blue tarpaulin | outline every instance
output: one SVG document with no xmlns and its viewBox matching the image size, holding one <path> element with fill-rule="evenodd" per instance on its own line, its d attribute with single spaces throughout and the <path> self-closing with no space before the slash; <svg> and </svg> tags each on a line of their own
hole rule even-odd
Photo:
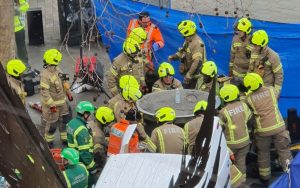
<svg viewBox="0 0 300 188">
<path fill-rule="evenodd" d="M 122 44 L 126 35 L 126 30 L 130 19 L 137 18 L 137 13 L 144 11 L 150 12 L 152 21 L 159 26 L 165 41 L 165 46 L 156 52 L 154 62 L 157 67 L 160 63 L 167 60 L 168 55 L 175 53 L 178 48 L 182 46 L 184 40 L 177 30 L 177 23 L 185 19 L 191 19 L 198 23 L 198 33 L 204 41 L 206 45 L 207 55 L 207 59 L 215 61 L 218 67 L 219 74 L 227 74 L 229 61 L 231 43 L 233 35 L 233 26 L 236 19 L 223 17 L 193 14 L 185 12 L 168 9 L 162 9 L 156 6 L 148 5 L 128 0 L 94 0 L 97 18 L 97 25 L 104 43 L 109 49 L 109 55 L 111 59 L 117 56 L 122 50 Z M 262 29 L 266 30 L 269 36 L 269 46 L 279 54 L 284 68 L 284 81 L 279 106 L 282 113 L 286 118 L 288 108 L 295 107 L 300 111 L 300 84 L 298 76 L 300 72 L 300 63 L 299 59 L 300 51 L 300 24 L 286 24 L 252 20 L 254 26 L 254 30 Z M 178 70 L 179 62 L 173 62 L 176 71 Z M 176 73 L 176 77 L 182 80 L 181 74 Z"/>
<path fill-rule="evenodd" d="M 270 188 L 289 188 L 289 184 L 290 186 L 290 188 L 299 188 L 300 186 L 300 178 L 299 180 L 300 174 L 300 152 L 298 152 L 298 153 L 292 162 L 290 166 L 290 171 L 289 173 L 285 173 L 281 176 L 272 184 Z"/>
</svg>

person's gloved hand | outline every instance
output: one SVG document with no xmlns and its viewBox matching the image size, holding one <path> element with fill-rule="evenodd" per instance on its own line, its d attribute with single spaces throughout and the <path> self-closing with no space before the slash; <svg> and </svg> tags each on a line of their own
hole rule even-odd
<svg viewBox="0 0 300 188">
<path fill-rule="evenodd" d="M 146 139 L 147 137 L 147 135 L 144 129 L 144 127 L 140 122 L 139 124 L 138 122 L 137 127 L 136 129 L 138 133 L 142 139 Z"/>
<path fill-rule="evenodd" d="M 160 49 L 160 47 L 158 43 L 154 42 L 152 45 L 153 52 L 154 51 L 156 51 Z"/>
<path fill-rule="evenodd" d="M 185 75 L 184 79 L 184 83 L 189 84 L 191 79 L 192 79 L 191 74 L 190 76 L 189 72 Z"/>
<path fill-rule="evenodd" d="M 235 162 L 235 158 L 234 154 L 231 154 L 230 156 L 230 160 L 232 161 L 233 164 Z"/>
</svg>

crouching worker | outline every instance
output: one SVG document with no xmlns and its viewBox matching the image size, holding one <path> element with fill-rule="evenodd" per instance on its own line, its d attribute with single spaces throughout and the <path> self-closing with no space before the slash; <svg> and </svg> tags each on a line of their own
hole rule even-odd
<svg viewBox="0 0 300 188">
<path fill-rule="evenodd" d="M 65 169 L 63 172 L 63 174 L 66 180 L 68 188 L 87 188 L 88 186 L 88 181 L 89 173 L 86 168 L 84 164 L 79 162 L 79 152 L 76 150 L 72 148 L 66 148 L 62 150 L 61 156 L 64 160 L 64 163 Z"/>
</svg>

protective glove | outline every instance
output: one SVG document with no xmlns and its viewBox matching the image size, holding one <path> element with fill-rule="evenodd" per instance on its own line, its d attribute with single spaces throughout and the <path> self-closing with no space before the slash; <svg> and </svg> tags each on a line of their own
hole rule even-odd
<svg viewBox="0 0 300 188">
<path fill-rule="evenodd" d="M 137 129 L 136 127 L 138 134 L 139 134 L 141 138 L 145 140 L 147 137 L 147 135 L 144 129 L 144 126 L 140 123 L 137 124 Z"/>
<path fill-rule="evenodd" d="M 174 60 L 174 58 L 171 54 L 169 57 L 168 55 L 168 62 L 170 62 Z"/>
<path fill-rule="evenodd" d="M 231 154 L 230 156 L 230 160 L 232 161 L 233 164 L 235 162 L 235 158 L 234 154 Z"/>
<path fill-rule="evenodd" d="M 185 75 L 184 79 L 184 83 L 189 84 L 191 79 L 192 79 L 191 74 L 190 76 L 189 72 Z"/>
<path fill-rule="evenodd" d="M 57 110 L 56 106 L 51 106 L 50 109 L 51 113 L 56 113 L 57 111 Z"/>
<path fill-rule="evenodd" d="M 153 52 L 154 51 L 156 51 L 160 49 L 160 47 L 158 43 L 154 42 L 152 45 Z"/>
</svg>

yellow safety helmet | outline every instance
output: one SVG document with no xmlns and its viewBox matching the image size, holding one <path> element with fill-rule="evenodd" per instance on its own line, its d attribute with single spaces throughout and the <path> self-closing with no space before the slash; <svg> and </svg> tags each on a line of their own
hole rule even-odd
<svg viewBox="0 0 300 188">
<path fill-rule="evenodd" d="M 178 29 L 181 34 L 185 37 L 191 36 L 192 35 L 196 33 L 197 28 L 195 22 L 194 22 L 190 20 L 185 20 L 181 21 L 178 25 Z"/>
<path fill-rule="evenodd" d="M 139 88 L 140 86 L 137 80 L 134 76 L 130 75 L 123 75 L 119 80 L 119 87 L 122 89 L 126 87 L 127 85 L 132 86 Z"/>
<path fill-rule="evenodd" d="M 145 30 L 141 27 L 136 27 L 138 28 L 135 28 L 130 32 L 129 37 L 136 41 L 140 44 L 144 43 L 145 42 L 147 38 L 147 34 Z"/>
<path fill-rule="evenodd" d="M 48 49 L 44 54 L 44 63 L 45 63 L 49 65 L 58 65 L 61 61 L 62 60 L 62 56 L 61 52 L 56 49 Z"/>
<path fill-rule="evenodd" d="M 247 18 L 242 18 L 238 20 L 236 27 L 237 30 L 244 32 L 247 34 L 249 34 L 250 33 L 252 29 L 252 25 L 251 21 Z"/>
<path fill-rule="evenodd" d="M 142 94 L 140 90 L 139 91 L 139 87 L 128 85 L 124 88 L 123 87 L 122 94 L 123 98 L 127 101 L 133 100 L 134 102 L 141 98 L 142 96 Z"/>
<path fill-rule="evenodd" d="M 244 81 L 244 86 L 249 90 L 254 91 L 258 89 L 264 85 L 264 84 L 263 80 L 259 74 L 255 73 L 247 73 L 245 77 L 244 78 L 243 83 Z"/>
<path fill-rule="evenodd" d="M 204 75 L 209 76 L 213 78 L 216 74 L 217 76 L 217 68 L 216 64 L 212 61 L 205 61 L 207 62 L 203 63 L 201 70 L 201 73 Z"/>
<path fill-rule="evenodd" d="M 170 107 L 163 107 L 159 109 L 158 109 L 155 114 L 156 119 L 160 122 L 169 122 L 173 121 L 176 117 L 176 113 L 175 110 Z"/>
<path fill-rule="evenodd" d="M 230 84 L 226 84 L 221 88 L 219 93 L 222 100 L 226 102 L 230 102 L 236 100 L 239 96 L 239 90 L 236 85 Z"/>
<path fill-rule="evenodd" d="M 8 62 L 6 66 L 6 70 L 8 74 L 15 77 L 19 77 L 26 69 L 26 66 L 25 65 L 21 60 L 17 59 L 13 59 L 9 61 Z"/>
<path fill-rule="evenodd" d="M 95 116 L 98 121 L 103 125 L 104 125 L 113 121 L 114 121 L 115 117 L 112 109 L 108 107 L 106 107 L 102 106 L 104 107 L 99 107 L 96 111 L 96 112 Z"/>
<path fill-rule="evenodd" d="M 140 51 L 141 47 L 140 49 L 140 44 L 136 41 L 131 38 L 128 38 L 124 41 L 123 46 L 123 52 L 128 55 L 135 54 L 136 54 Z"/>
<path fill-rule="evenodd" d="M 268 44 L 269 40 L 268 35 L 265 30 L 257 30 L 259 31 L 255 31 L 252 36 L 251 39 L 251 43 L 259 46 L 264 47 Z"/>
<path fill-rule="evenodd" d="M 173 76 L 175 73 L 173 66 L 169 63 L 165 62 L 164 62 L 159 66 L 158 70 L 158 74 L 160 78 L 162 78 L 168 75 L 169 75 Z"/>
<path fill-rule="evenodd" d="M 208 104 L 207 101 L 203 100 L 200 101 L 195 105 L 194 109 L 193 113 L 194 111 L 194 114 L 198 112 L 199 110 L 204 111 L 206 110 Z"/>
</svg>

